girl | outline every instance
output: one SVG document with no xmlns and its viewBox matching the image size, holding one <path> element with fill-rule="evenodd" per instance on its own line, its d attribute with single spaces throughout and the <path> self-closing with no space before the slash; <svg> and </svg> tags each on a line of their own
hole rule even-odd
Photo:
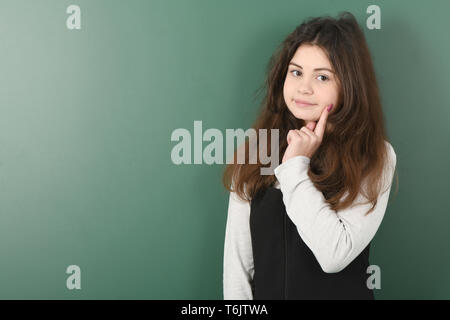
<svg viewBox="0 0 450 320">
<path fill-rule="evenodd" d="M 370 244 L 382 221 L 387 205 L 396 164 L 396 155 L 392 146 L 386 139 L 384 120 L 374 69 L 364 35 L 352 13 L 344 12 L 336 19 L 329 17 L 311 18 L 296 28 L 284 41 L 270 60 L 262 111 L 253 128 L 267 130 L 269 136 L 272 128 L 279 129 L 279 155 L 283 162 L 274 169 L 274 175 L 261 175 L 259 156 L 257 164 L 249 164 L 247 151 L 245 164 L 237 164 L 236 160 L 225 168 L 224 185 L 230 193 L 224 247 L 224 299 L 374 299 L 370 275 L 369 252 Z M 249 150 L 249 144 L 246 140 L 245 150 Z M 258 141 L 258 146 L 265 142 Z"/>
</svg>

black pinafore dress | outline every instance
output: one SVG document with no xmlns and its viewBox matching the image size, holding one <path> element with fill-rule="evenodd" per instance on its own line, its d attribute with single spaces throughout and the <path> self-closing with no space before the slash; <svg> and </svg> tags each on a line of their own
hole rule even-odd
<svg viewBox="0 0 450 320">
<path fill-rule="evenodd" d="M 369 256 L 370 244 L 342 271 L 335 273 L 325 273 L 312 252 L 299 235 L 296 227 L 287 214 L 282 198 L 282 191 L 272 186 L 258 192 L 251 202 L 250 225 L 254 264 L 254 275 L 252 284 L 253 298 L 257 300 L 271 299 L 275 300 L 286 299 L 361 299 L 375 300 L 373 290 L 368 288 L 366 282 L 370 275 L 366 272 L 369 265 Z"/>
</svg>

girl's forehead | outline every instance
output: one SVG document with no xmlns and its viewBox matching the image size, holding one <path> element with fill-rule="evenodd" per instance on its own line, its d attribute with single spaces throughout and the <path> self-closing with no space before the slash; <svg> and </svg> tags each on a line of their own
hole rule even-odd
<svg viewBox="0 0 450 320">
<path fill-rule="evenodd" d="M 317 46 L 304 44 L 297 48 L 295 53 L 290 62 L 299 65 L 303 68 L 327 68 L 332 69 L 332 67 L 325 51 L 321 48 Z"/>
<path fill-rule="evenodd" d="M 326 52 L 321 48 L 317 46 L 305 45 L 301 45 L 296 51 L 294 55 L 294 57 L 300 57 L 305 59 L 309 59 L 322 60 L 328 61 L 328 58 Z"/>
</svg>

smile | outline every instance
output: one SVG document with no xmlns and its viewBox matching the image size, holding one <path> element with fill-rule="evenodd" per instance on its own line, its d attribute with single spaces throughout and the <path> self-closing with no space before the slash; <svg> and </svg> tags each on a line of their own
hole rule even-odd
<svg viewBox="0 0 450 320">
<path fill-rule="evenodd" d="M 315 104 L 310 104 L 297 101 L 299 100 L 294 100 L 295 104 L 300 107 L 313 107 L 317 105 Z"/>
</svg>

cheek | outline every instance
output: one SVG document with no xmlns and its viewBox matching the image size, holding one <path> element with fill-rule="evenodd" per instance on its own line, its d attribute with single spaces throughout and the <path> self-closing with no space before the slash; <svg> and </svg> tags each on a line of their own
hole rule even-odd
<svg viewBox="0 0 450 320">
<path fill-rule="evenodd" d="M 337 101 L 339 96 L 339 89 L 337 85 L 336 84 L 336 83 L 331 87 L 330 92 L 330 97 L 333 101 Z"/>
<path fill-rule="evenodd" d="M 283 89 L 283 93 L 286 101 L 292 98 L 293 85 L 292 82 L 287 79 L 286 79 L 284 83 Z"/>
<path fill-rule="evenodd" d="M 338 97 L 338 93 L 337 89 L 333 86 L 332 88 L 331 86 L 327 88 L 322 88 L 324 89 L 320 91 L 320 96 L 321 96 L 323 101 L 332 101 L 336 102 Z"/>
<path fill-rule="evenodd" d="M 288 102 L 290 96 L 290 92 L 288 80 L 287 82 L 286 80 L 283 86 L 283 95 L 285 102 Z"/>
</svg>

